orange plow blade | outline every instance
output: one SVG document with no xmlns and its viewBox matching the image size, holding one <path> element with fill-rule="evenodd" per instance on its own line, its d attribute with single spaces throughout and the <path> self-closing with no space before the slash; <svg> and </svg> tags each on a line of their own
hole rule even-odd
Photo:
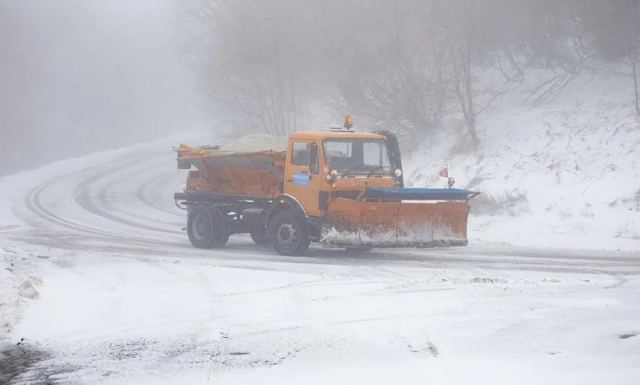
<svg viewBox="0 0 640 385">
<path fill-rule="evenodd" d="M 346 199 L 337 199 L 328 206 L 328 213 L 322 233 L 322 241 L 326 246 L 341 247 L 424 247 L 447 246 L 462 246 L 467 244 L 467 221 L 470 207 L 466 201 L 410 202 L 371 202 Z"/>
<path fill-rule="evenodd" d="M 397 237 L 396 246 L 416 246 L 420 247 L 452 245 L 467 245 L 467 223 L 469 208 L 468 202 L 437 202 L 435 203 L 401 203 L 397 221 L 396 233 Z"/>
</svg>

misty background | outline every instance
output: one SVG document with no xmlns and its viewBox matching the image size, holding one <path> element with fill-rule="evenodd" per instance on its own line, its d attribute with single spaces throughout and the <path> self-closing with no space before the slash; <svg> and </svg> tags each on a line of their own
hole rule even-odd
<svg viewBox="0 0 640 385">
<path fill-rule="evenodd" d="M 9 173 L 55 160 L 201 128 L 213 133 L 264 132 L 281 135 L 293 130 L 322 128 L 339 122 L 342 114 L 353 113 L 359 129 L 390 129 L 397 132 L 407 150 L 416 142 L 411 139 L 445 131 L 456 142 L 458 152 L 474 152 L 486 137 L 477 121 L 497 108 L 494 100 L 525 83 L 528 103 L 533 107 L 549 102 L 582 73 L 599 71 L 619 77 L 628 110 L 639 116 L 640 8 L 639 0 L 322 0 L 191 0 L 84 1 L 76 0 L 33 1 L 0 0 L 0 128 L 2 132 L 0 173 Z"/>
<path fill-rule="evenodd" d="M 137 142 L 145 142 L 183 130 L 189 130 L 202 124 L 202 118 L 195 92 L 195 75 L 190 66 L 192 53 L 185 44 L 197 34 L 179 3 L 173 0 L 100 0 L 0 0 L 0 147 L 0 173 L 10 173 L 56 160 Z"/>
<path fill-rule="evenodd" d="M 208 24 L 213 26 L 210 61 L 206 78 L 220 99 L 218 115 L 228 116 L 238 124 L 242 118 L 245 125 L 278 134 L 308 126 L 316 117 L 347 110 L 358 116 L 364 127 L 393 129 L 408 137 L 442 129 L 446 118 L 460 118 L 454 130 L 465 150 L 478 146 L 477 118 L 500 95 L 538 69 L 549 70 L 530 91 L 532 105 L 543 103 L 557 95 L 580 73 L 599 61 L 621 64 L 615 69 L 630 80 L 626 93 L 634 92 L 634 111 L 639 115 L 637 66 L 640 43 L 640 3 L 636 0 L 398 0 L 386 1 L 338 0 L 266 1 L 239 0 L 208 2 Z"/>
</svg>

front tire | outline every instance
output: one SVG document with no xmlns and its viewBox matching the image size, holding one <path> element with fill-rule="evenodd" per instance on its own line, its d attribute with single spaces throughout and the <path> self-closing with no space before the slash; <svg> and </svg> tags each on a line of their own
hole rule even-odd
<svg viewBox="0 0 640 385">
<path fill-rule="evenodd" d="M 286 256 L 301 256 L 308 250 L 310 243 L 307 232 L 305 228 L 305 218 L 297 214 L 292 210 L 285 210 L 275 214 L 269 225 L 268 234 L 271 242 L 275 250 L 280 254 Z"/>
<path fill-rule="evenodd" d="M 227 224 L 223 213 L 214 207 L 194 207 L 188 217 L 187 230 L 189 239 L 194 247 L 205 249 L 223 247 L 227 242 L 229 238 L 229 233 Z"/>
</svg>

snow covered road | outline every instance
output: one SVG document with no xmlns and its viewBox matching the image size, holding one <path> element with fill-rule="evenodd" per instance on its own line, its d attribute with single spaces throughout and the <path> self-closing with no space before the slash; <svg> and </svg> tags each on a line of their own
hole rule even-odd
<svg viewBox="0 0 640 385">
<path fill-rule="evenodd" d="M 476 243 L 466 248 L 376 251 L 355 256 L 338 250 L 312 248 L 306 257 L 281 257 L 268 247 L 256 247 L 247 236 L 233 236 L 226 249 L 205 251 L 192 248 L 183 230 L 186 214 L 174 206 L 171 196 L 184 181 L 184 173 L 175 169 L 175 157 L 167 141 L 91 155 L 0 179 L 0 268 L 0 383 L 31 384 L 194 384 L 411 383 L 538 384 L 637 384 L 640 369 L 640 254 L 631 252 L 572 251 L 531 249 Z"/>
</svg>

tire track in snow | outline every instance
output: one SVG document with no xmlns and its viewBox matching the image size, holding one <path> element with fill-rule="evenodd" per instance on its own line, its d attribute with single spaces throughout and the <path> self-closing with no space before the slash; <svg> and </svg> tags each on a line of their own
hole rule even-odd
<svg viewBox="0 0 640 385">
<path fill-rule="evenodd" d="M 91 195 L 94 185 L 101 181 L 121 172 L 121 168 L 117 167 L 94 175 L 84 180 L 76 186 L 73 192 L 74 201 L 81 207 L 87 211 L 100 217 L 135 228 L 170 234 L 181 234 L 182 232 L 175 230 L 171 230 L 135 221 L 125 218 L 113 214 L 113 208 L 107 202 L 106 196 L 104 192 L 106 189 L 99 190 L 97 200 Z M 100 203 L 104 206 L 102 208 L 96 203 Z M 129 177 L 125 177 L 124 180 L 129 179 Z M 147 156 L 143 159 L 149 159 Z M 144 166 L 146 163 L 142 163 Z"/>
<path fill-rule="evenodd" d="M 167 225 L 172 229 L 179 229 L 185 226 L 182 222 L 174 221 L 171 222 L 163 219 L 155 218 L 152 216 L 143 216 L 131 210 L 126 209 L 113 204 L 110 202 L 117 200 L 118 196 L 111 193 L 112 188 L 120 181 L 128 179 L 128 177 L 125 177 L 111 183 L 100 188 L 97 195 L 99 201 L 102 206 L 103 211 L 110 210 L 107 212 L 119 212 L 136 219 L 152 223 Z M 152 210 L 145 210 L 148 214 L 160 211 L 156 207 L 152 207 Z M 182 218 L 182 216 L 175 212 L 173 213 L 178 218 Z M 182 232 L 175 230 L 170 230 L 173 232 L 182 233 Z M 145 202 L 141 202 L 148 206 Z M 170 210 L 166 210 L 167 213 Z M 168 229 L 162 229 L 166 231 Z"/>
<path fill-rule="evenodd" d="M 88 233 L 90 234 L 109 238 L 118 234 L 116 234 L 97 229 L 68 220 L 55 214 L 43 205 L 41 196 L 44 191 L 59 181 L 59 179 L 54 179 L 49 182 L 37 186 L 28 193 L 24 202 L 26 206 L 37 218 L 56 225 L 65 229 Z"/>
<path fill-rule="evenodd" d="M 131 159 L 142 159 L 139 154 L 136 154 L 123 157 L 120 161 L 103 163 L 99 165 L 68 174 L 57 177 L 42 184 L 37 185 L 28 192 L 24 200 L 25 207 L 40 219 L 68 230 L 72 230 L 76 234 L 79 232 L 93 235 L 105 240 L 112 240 L 116 239 L 122 241 L 146 245 L 151 245 L 155 246 L 159 245 L 184 247 L 184 243 L 172 242 L 168 242 L 162 238 L 158 239 L 140 237 L 129 235 L 125 235 L 115 232 L 97 228 L 93 225 L 88 225 L 69 219 L 62 215 L 57 214 L 48 208 L 43 202 L 43 195 L 45 191 L 64 180 L 89 173 L 93 170 L 98 170 L 106 164 L 117 169 L 121 166 L 126 165 L 131 163 Z M 94 179 L 96 175 L 101 175 L 109 172 L 110 168 L 105 172 L 94 174 L 88 179 Z M 95 213 L 95 214 L 109 220 L 114 220 Z"/>
<path fill-rule="evenodd" d="M 117 179 L 112 180 L 108 183 L 99 184 L 98 197 L 104 208 L 110 211 L 117 211 L 135 218 L 153 223 L 159 223 L 167 225 L 174 229 L 183 227 L 185 218 L 184 214 L 177 209 L 171 210 L 173 206 L 172 196 L 174 191 L 170 190 L 164 191 L 162 187 L 175 184 L 179 176 L 181 179 L 185 176 L 176 173 L 172 163 L 167 162 L 166 167 L 160 167 L 162 164 L 154 159 L 164 159 L 165 151 L 153 158 L 152 164 L 140 163 L 146 167 L 129 167 L 116 170 L 116 172 L 124 175 Z M 176 221 L 169 221 L 152 216 L 145 216 L 130 209 L 123 208 L 113 204 L 112 201 L 119 202 L 118 198 L 132 198 L 134 197 L 144 205 L 137 205 L 140 207 L 147 206 L 154 210 L 143 210 L 146 214 L 162 212 L 176 218 Z M 156 187 L 157 190 L 162 191 L 165 198 L 165 202 L 170 203 L 169 207 L 163 207 L 147 197 L 147 190 L 151 186 Z M 130 194 L 123 195 L 112 194 L 112 189 L 129 180 L 133 180 L 141 182 L 137 185 L 130 185 L 130 187 L 135 188 L 135 195 L 132 190 Z M 143 179 L 150 170 L 153 171 L 155 168 L 163 170 L 158 176 L 157 172 L 150 178 Z"/>
<path fill-rule="evenodd" d="M 170 171 L 161 174 L 151 179 L 140 185 L 136 193 L 136 196 L 140 201 L 154 209 L 173 215 L 179 218 L 183 218 L 182 214 L 168 209 L 157 204 L 151 200 L 148 196 L 147 191 L 150 186 L 155 186 L 159 181 L 164 180 L 168 180 L 175 175 L 174 171 Z"/>
</svg>

